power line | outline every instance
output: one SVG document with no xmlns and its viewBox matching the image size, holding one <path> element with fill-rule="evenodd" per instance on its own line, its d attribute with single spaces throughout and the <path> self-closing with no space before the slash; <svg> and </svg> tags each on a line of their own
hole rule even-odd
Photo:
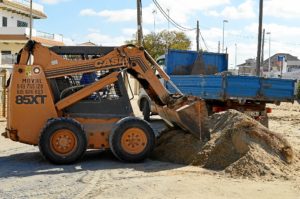
<svg viewBox="0 0 300 199">
<path fill-rule="evenodd" d="M 161 13 L 166 19 L 169 22 L 175 27 L 182 31 L 193 31 L 198 29 L 196 28 L 188 28 L 183 26 L 179 24 L 169 16 L 170 15 L 166 13 L 166 12 L 157 1 L 158 0 L 153 0 L 153 2 L 158 9 Z M 199 30 L 200 35 L 203 42 L 207 50 L 208 50 L 208 47 L 204 38 L 201 32 L 201 30 Z"/>
<path fill-rule="evenodd" d="M 245 34 L 241 33 L 241 34 L 228 33 L 228 36 L 231 37 L 232 37 L 244 40 L 256 40 L 256 37 L 253 35 Z M 300 43 L 296 43 L 285 41 L 274 39 L 272 39 L 272 42 L 278 43 L 291 46 L 300 46 Z M 231 39 L 233 41 L 237 41 L 232 39 Z M 266 38 L 265 41 L 268 41 Z"/>
<path fill-rule="evenodd" d="M 203 42 L 207 50 L 208 52 L 209 50 L 205 40 L 202 35 L 201 30 L 199 30 L 200 35 Z"/>
<path fill-rule="evenodd" d="M 158 9 L 161 13 L 166 19 L 169 22 L 175 27 L 181 30 L 182 31 L 192 31 L 197 29 L 195 28 L 189 28 L 182 26 L 179 24 L 169 16 L 166 12 L 156 0 L 153 0 L 153 2 Z"/>
</svg>

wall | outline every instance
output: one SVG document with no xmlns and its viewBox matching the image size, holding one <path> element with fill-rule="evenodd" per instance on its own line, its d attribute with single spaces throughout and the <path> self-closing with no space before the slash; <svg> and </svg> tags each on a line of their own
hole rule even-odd
<svg viewBox="0 0 300 199">
<path fill-rule="evenodd" d="M 0 69 L 0 118 L 2 118 L 7 116 L 7 93 L 5 87 L 7 80 L 9 76 L 9 74 L 7 70 L 4 70 Z"/>
<path fill-rule="evenodd" d="M 0 27 L 2 27 L 2 16 L 7 17 L 8 25 L 7 23 L 8 27 L 17 27 L 17 21 L 20 20 L 18 21 L 23 21 L 29 24 L 28 25 L 29 27 L 30 18 L 22 15 L 10 12 L 3 10 L 1 10 L 0 15 Z"/>
<path fill-rule="evenodd" d="M 11 43 L 7 44 L 0 41 L 0 51 L 11 51 L 12 53 L 13 54 L 18 53 L 24 46 L 24 44 L 28 41 L 24 41 L 22 44 L 22 42 L 18 43 Z"/>
<path fill-rule="evenodd" d="M 17 53 L 23 48 L 26 41 L 23 42 L 25 43 L 12 43 L 6 44 L 8 43 L 4 43 L 0 41 L 0 69 L 1 71 L 1 68 L 8 68 L 12 66 L 7 66 L 1 65 L 2 64 L 1 61 L 2 63 L 1 51 L 11 51 L 12 54 L 16 54 Z"/>
</svg>

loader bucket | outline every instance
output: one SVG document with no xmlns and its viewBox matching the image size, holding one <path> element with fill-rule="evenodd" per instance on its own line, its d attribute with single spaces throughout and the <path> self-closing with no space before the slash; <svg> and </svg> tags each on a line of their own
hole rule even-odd
<svg viewBox="0 0 300 199">
<path fill-rule="evenodd" d="M 208 114 L 205 102 L 195 97 L 184 97 L 184 99 L 178 104 L 174 106 L 169 106 L 157 107 L 158 113 L 167 123 L 173 126 L 177 126 L 184 130 L 184 131 L 188 132 L 201 139 L 204 140 L 210 139 L 210 133 L 206 127 L 206 123 L 208 116 Z"/>
</svg>

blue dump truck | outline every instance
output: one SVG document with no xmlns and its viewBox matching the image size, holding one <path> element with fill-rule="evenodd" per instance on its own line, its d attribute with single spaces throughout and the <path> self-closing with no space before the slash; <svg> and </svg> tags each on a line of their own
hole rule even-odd
<svg viewBox="0 0 300 199">
<path fill-rule="evenodd" d="M 259 121 L 266 126 L 268 126 L 268 115 L 272 110 L 266 107 L 267 103 L 281 104 L 279 102 L 294 102 L 295 96 L 295 85 L 296 81 L 283 79 L 267 78 L 252 76 L 241 76 L 233 75 L 228 72 L 228 55 L 218 53 L 202 52 L 175 50 L 170 50 L 165 56 L 165 70 L 177 87 L 185 94 L 194 95 L 206 100 L 208 110 L 209 114 L 224 111 L 228 109 L 234 109 L 245 113 Z M 145 97 L 140 96 L 139 102 L 144 102 L 139 104 L 145 119 L 148 119 L 147 111 L 151 111 L 151 114 L 155 114 L 155 107 L 151 106 L 151 102 L 148 102 L 147 110 L 142 106 L 146 106 Z M 170 92 L 176 92 L 172 86 L 167 84 L 167 87 Z"/>
</svg>

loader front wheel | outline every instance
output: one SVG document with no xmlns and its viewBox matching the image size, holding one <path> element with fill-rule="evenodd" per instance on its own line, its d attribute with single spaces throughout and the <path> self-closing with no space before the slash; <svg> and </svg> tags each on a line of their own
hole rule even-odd
<svg viewBox="0 0 300 199">
<path fill-rule="evenodd" d="M 140 162 L 147 158 L 152 151 L 154 147 L 155 143 L 155 135 L 150 125 L 145 121 L 138 118 L 130 117 L 121 120 L 117 123 L 115 127 L 110 134 L 109 139 L 110 148 L 113 153 L 119 160 L 127 162 Z"/>
<path fill-rule="evenodd" d="M 142 102 L 142 112 L 144 119 L 144 120 L 149 121 L 150 121 L 150 107 L 149 103 L 145 98 Z"/>
<path fill-rule="evenodd" d="M 49 120 L 43 131 L 40 137 L 39 146 L 40 151 L 45 158 L 46 159 L 55 164 L 70 164 L 80 159 L 83 155 L 86 150 L 87 146 L 87 138 L 82 127 L 79 123 L 72 119 L 66 118 L 60 118 L 56 119 Z"/>
</svg>

